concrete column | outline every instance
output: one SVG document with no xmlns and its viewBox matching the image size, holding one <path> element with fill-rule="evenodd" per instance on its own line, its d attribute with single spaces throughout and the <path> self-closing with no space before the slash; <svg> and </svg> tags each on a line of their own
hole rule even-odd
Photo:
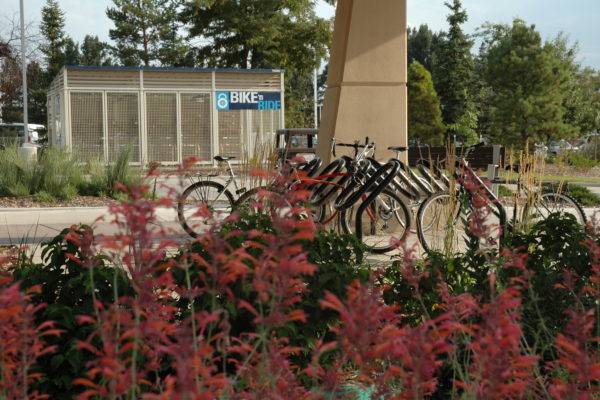
<svg viewBox="0 0 600 400">
<path fill-rule="evenodd" d="M 325 161 L 330 159 L 330 144 L 333 137 L 343 142 L 364 141 L 366 135 L 377 144 L 377 159 L 387 160 L 395 154 L 387 150 L 387 146 L 407 146 L 407 105 L 406 0 L 339 0 L 337 6 L 332 48 L 324 106 L 316 154 Z"/>
</svg>

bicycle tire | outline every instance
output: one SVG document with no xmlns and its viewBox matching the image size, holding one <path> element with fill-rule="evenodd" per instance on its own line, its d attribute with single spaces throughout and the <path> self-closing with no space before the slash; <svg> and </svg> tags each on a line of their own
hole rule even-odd
<svg viewBox="0 0 600 400">
<path fill-rule="evenodd" d="M 573 215 L 578 223 L 585 226 L 587 219 L 584 210 L 577 200 L 567 194 L 548 192 L 541 194 L 538 209 L 541 214 L 541 217 L 545 219 L 549 215 L 555 213 Z"/>
<path fill-rule="evenodd" d="M 384 189 L 368 207 L 368 211 L 364 212 L 361 217 L 363 222 L 360 237 L 362 243 L 367 247 L 370 252 L 377 254 L 386 253 L 396 248 L 392 243 L 392 238 L 399 240 L 404 240 L 409 230 L 411 222 L 411 215 L 403 200 L 394 192 L 388 189 Z M 340 217 L 342 228 L 345 233 L 356 234 L 355 215 L 357 209 L 360 201 L 355 206 L 341 211 Z"/>
<path fill-rule="evenodd" d="M 199 181 L 186 188 L 179 199 L 177 211 L 179 221 L 183 229 L 192 237 L 197 237 L 213 223 L 216 221 L 223 220 L 229 216 L 232 210 L 234 202 L 232 194 L 220 183 L 212 181 Z M 201 204 L 206 204 L 212 215 L 209 217 L 205 217 L 198 214 L 198 210 Z"/>
<path fill-rule="evenodd" d="M 425 200 L 419 208 L 417 215 L 417 232 L 420 243 L 426 252 L 440 252 L 444 254 L 451 255 L 456 254 L 465 250 L 468 242 L 467 227 L 465 222 L 470 211 L 465 208 L 456 195 L 452 195 L 447 191 L 436 193 Z"/>
</svg>

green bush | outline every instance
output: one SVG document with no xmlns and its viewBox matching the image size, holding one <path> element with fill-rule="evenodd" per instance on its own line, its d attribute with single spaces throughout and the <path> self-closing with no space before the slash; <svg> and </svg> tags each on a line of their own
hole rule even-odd
<svg viewBox="0 0 600 400">
<path fill-rule="evenodd" d="M 568 184 L 568 193 L 573 197 L 581 204 L 585 206 L 594 206 L 600 204 L 600 196 L 597 195 L 584 186 L 576 184 Z"/>
<path fill-rule="evenodd" d="M 504 185 L 499 185 L 498 188 L 498 196 L 501 197 L 509 197 L 514 196 L 514 192 Z"/>
<path fill-rule="evenodd" d="M 290 339 L 290 345 L 309 349 L 318 338 L 325 338 L 329 326 L 338 320 L 338 314 L 331 310 L 322 308 L 320 302 L 327 290 L 342 299 L 346 298 L 346 286 L 357 280 L 365 283 L 369 278 L 370 270 L 363 265 L 365 248 L 354 235 L 340 235 L 319 230 L 313 240 L 299 240 L 298 242 L 308 254 L 308 261 L 317 266 L 317 271 L 311 276 L 303 276 L 307 289 L 298 308 L 303 309 L 309 317 L 306 323 L 288 323 L 281 333 Z M 194 305 L 196 310 L 211 310 L 218 302 L 218 308 L 226 309 L 229 314 L 232 332 L 244 332 L 254 329 L 253 315 L 245 309 L 239 309 L 229 298 L 243 299 L 254 306 L 256 293 L 247 285 L 237 284 L 230 297 L 218 297 L 206 294 L 196 298 Z M 250 213 L 242 212 L 237 220 L 226 223 L 219 235 L 227 240 L 231 249 L 242 248 L 247 240 L 255 240 L 252 235 L 253 230 L 271 233 L 277 233 L 277 228 L 273 226 L 270 216 L 262 213 Z M 175 258 L 179 263 L 183 257 L 197 254 L 210 263 L 210 253 L 198 242 L 193 242 L 189 248 L 182 249 L 181 253 Z M 177 284 L 186 286 L 186 271 L 182 267 L 171 271 Z M 196 279 L 201 276 L 205 279 L 210 275 L 202 273 L 202 268 L 193 262 L 187 271 Z M 310 353 L 296 355 L 296 362 L 304 365 L 310 361 Z M 183 309 L 191 309 L 187 299 L 181 298 L 177 305 Z M 259 258 L 263 250 L 256 248 L 251 248 L 247 251 L 254 257 Z"/>
<path fill-rule="evenodd" d="M 14 278 L 20 281 L 24 290 L 38 285 L 42 291 L 34 296 L 34 304 L 47 304 L 44 308 L 36 314 L 36 322 L 54 321 L 55 327 L 63 331 L 60 336 L 49 336 L 45 338 L 46 344 L 57 346 L 56 352 L 40 357 L 37 367 L 44 373 L 45 378 L 33 384 L 40 392 L 50 394 L 52 399 L 69 400 L 81 393 L 81 388 L 73 385 L 73 380 L 85 376 L 87 362 L 94 358 L 87 351 L 76 348 L 78 341 L 85 341 L 93 330 L 92 326 L 78 324 L 77 317 L 84 315 L 94 315 L 93 298 L 106 304 L 113 302 L 115 296 L 129 295 L 133 293 L 128 278 L 122 269 L 106 266 L 104 257 L 96 255 L 87 257 L 79 246 L 66 239 L 67 234 L 72 233 L 81 238 L 83 232 L 92 232 L 90 227 L 82 226 L 74 229 L 66 229 L 50 241 L 42 245 L 41 256 L 43 261 L 39 263 L 24 263 L 13 270 Z M 85 265 L 94 264 L 93 271 Z M 79 258 L 82 262 L 74 261 L 73 256 Z"/>
<path fill-rule="evenodd" d="M 57 199 L 53 196 L 47 192 L 42 190 L 35 194 L 35 197 L 36 201 L 43 203 L 51 203 L 56 201 Z"/>
<path fill-rule="evenodd" d="M 593 158 L 589 153 L 583 152 L 571 152 L 566 156 L 566 160 L 568 164 L 576 168 L 586 170 L 594 167 L 598 165 L 598 161 Z"/>
</svg>

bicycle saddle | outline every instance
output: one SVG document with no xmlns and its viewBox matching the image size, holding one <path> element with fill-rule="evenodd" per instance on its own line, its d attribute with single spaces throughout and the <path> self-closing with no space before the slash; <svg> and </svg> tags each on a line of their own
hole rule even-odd
<svg viewBox="0 0 600 400">
<path fill-rule="evenodd" d="M 215 160 L 221 162 L 226 161 L 237 158 L 233 156 L 215 156 L 214 159 Z"/>
<path fill-rule="evenodd" d="M 408 150 L 408 147 L 401 147 L 395 146 L 392 146 L 388 147 L 388 151 L 389 150 L 400 152 L 403 152 Z"/>
</svg>

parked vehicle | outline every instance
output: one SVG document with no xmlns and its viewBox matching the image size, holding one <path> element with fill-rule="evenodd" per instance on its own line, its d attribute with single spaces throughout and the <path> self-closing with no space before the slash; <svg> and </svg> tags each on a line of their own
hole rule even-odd
<svg viewBox="0 0 600 400">
<path fill-rule="evenodd" d="M 574 151 L 578 151 L 579 149 L 578 147 L 574 146 L 570 143 L 564 139 L 549 142 L 548 147 L 548 155 L 559 155 Z"/>
<path fill-rule="evenodd" d="M 584 150 L 589 153 L 597 159 L 600 155 L 600 133 L 593 133 L 586 136 L 581 147 Z"/>
<path fill-rule="evenodd" d="M 27 134 L 25 134 L 24 125 L 23 123 L 0 123 L 0 145 L 6 146 L 7 145 L 15 142 L 19 145 L 22 145 L 26 143 L 32 145 L 36 145 L 42 132 L 46 130 L 45 125 L 33 124 L 28 124 Z"/>
</svg>

